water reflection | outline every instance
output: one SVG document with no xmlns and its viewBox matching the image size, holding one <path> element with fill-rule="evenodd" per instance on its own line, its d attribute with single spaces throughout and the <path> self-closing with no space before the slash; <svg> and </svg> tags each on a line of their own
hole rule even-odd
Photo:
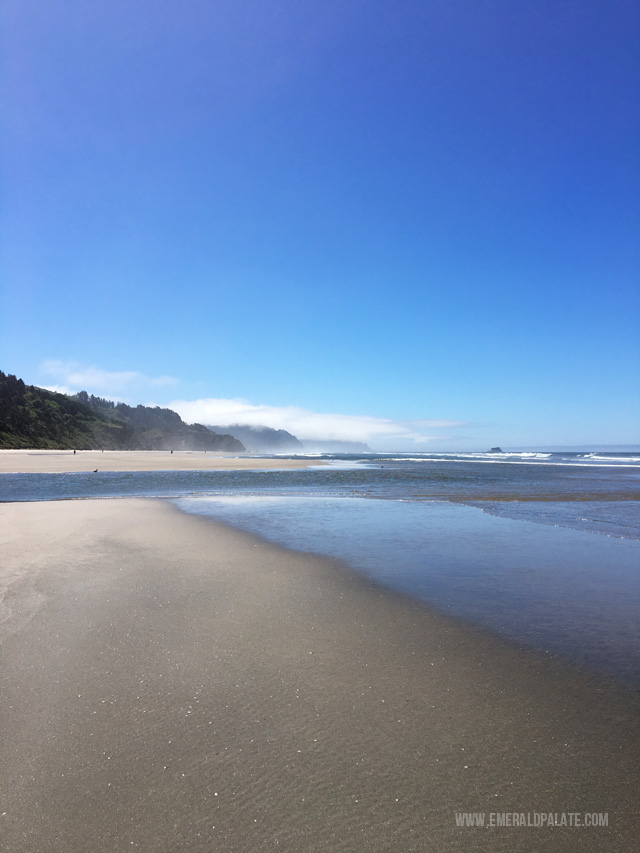
<svg viewBox="0 0 640 853">
<path fill-rule="evenodd" d="M 374 580 L 533 647 L 564 656 L 632 682 L 640 683 L 640 543 L 489 515 L 476 508 L 441 502 L 414 502 L 322 497 L 232 497 L 181 498 L 174 502 L 183 510 L 220 519 L 290 548 L 329 555 L 342 560 Z"/>
</svg>

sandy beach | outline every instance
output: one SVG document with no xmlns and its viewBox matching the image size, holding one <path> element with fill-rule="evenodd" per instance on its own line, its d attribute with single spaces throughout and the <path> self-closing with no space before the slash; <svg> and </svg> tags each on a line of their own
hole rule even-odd
<svg viewBox="0 0 640 853">
<path fill-rule="evenodd" d="M 635 851 L 640 830 L 640 705 L 637 695 L 513 646 L 371 584 L 332 561 L 289 551 L 202 518 L 184 515 L 163 501 L 130 499 L 1 504 L 0 712 L 2 749 L 0 848 L 7 853 L 116 853 L 126 851 L 251 853 L 255 851 L 574 851 Z M 608 827 L 457 827 L 458 813 L 531 814 L 607 814 Z"/>
<path fill-rule="evenodd" d="M 65 473 L 93 471 L 97 469 L 101 471 L 224 470 L 246 470 L 293 469 L 325 464 L 321 460 L 268 458 L 244 456 L 232 456 L 202 451 L 121 451 L 78 450 L 75 454 L 73 450 L 33 450 L 0 450 L 0 473 Z"/>
</svg>

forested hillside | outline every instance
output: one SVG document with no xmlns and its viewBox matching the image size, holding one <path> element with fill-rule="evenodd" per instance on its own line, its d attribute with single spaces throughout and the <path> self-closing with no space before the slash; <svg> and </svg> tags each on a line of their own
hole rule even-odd
<svg viewBox="0 0 640 853">
<path fill-rule="evenodd" d="M 84 392 L 72 397 L 28 385 L 13 375 L 7 375 L 0 371 L 0 448 L 69 449 L 186 450 L 207 450 L 227 452 L 244 452 L 244 445 L 232 436 L 216 434 L 201 425 L 186 425 L 174 411 L 157 407 L 131 406 L 95 397 Z"/>
<path fill-rule="evenodd" d="M 139 405 L 135 407 L 87 394 L 83 391 L 76 395 L 73 399 L 86 406 L 103 421 L 127 424 L 134 430 L 139 444 L 138 449 L 212 450 L 228 452 L 242 452 L 246 449 L 243 444 L 230 434 L 219 434 L 200 424 L 186 425 L 177 413 L 169 409 Z"/>
</svg>

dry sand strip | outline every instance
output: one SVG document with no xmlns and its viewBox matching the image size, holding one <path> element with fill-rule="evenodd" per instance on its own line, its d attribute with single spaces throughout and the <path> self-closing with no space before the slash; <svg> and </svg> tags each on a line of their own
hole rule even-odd
<svg viewBox="0 0 640 853">
<path fill-rule="evenodd" d="M 231 456 L 202 451 L 105 451 L 94 450 L 84 451 L 62 450 L 0 450 L 0 473 L 65 473 L 99 471 L 119 471 L 250 470 L 283 469 L 295 469 L 326 464 L 321 459 L 268 458 L 245 456 Z"/>
<path fill-rule="evenodd" d="M 516 648 L 372 585 L 334 562 L 281 549 L 208 520 L 181 514 L 168 503 L 130 499 L 0 505 L 4 599 L 1 645 L 0 701 L 2 748 L 0 848 L 7 853 L 123 853 L 127 851 L 213 853 L 344 851 L 636 851 L 640 828 L 640 722 L 638 697 Z M 455 812 L 514 813 L 609 813 L 607 828 L 456 827 Z"/>
</svg>

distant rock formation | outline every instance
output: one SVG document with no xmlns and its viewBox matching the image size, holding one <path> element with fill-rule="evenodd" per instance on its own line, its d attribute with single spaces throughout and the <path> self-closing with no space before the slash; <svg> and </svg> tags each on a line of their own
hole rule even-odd
<svg viewBox="0 0 640 853">
<path fill-rule="evenodd" d="M 208 429 L 216 432 L 223 431 L 233 436 L 241 442 L 249 452 L 260 453 L 304 453 L 304 446 L 295 436 L 283 429 L 276 429 L 264 426 L 256 426 L 237 424 L 226 426 L 207 425 Z"/>
<path fill-rule="evenodd" d="M 504 451 L 499 447 L 493 447 L 488 451 L 491 453 L 503 453 Z"/>
</svg>

